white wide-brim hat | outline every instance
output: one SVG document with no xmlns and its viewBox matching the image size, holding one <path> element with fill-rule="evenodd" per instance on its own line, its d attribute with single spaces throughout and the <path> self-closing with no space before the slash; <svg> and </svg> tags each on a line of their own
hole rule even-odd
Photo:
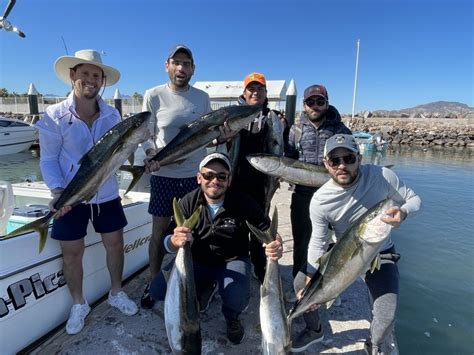
<svg viewBox="0 0 474 355">
<path fill-rule="evenodd" d="M 118 82 L 120 78 L 120 72 L 116 69 L 110 66 L 108 66 L 102 63 L 102 59 L 100 53 L 91 49 L 84 49 L 76 52 L 74 56 L 63 56 L 57 59 L 54 65 L 54 67 L 56 74 L 61 80 L 67 84 L 71 84 L 70 74 L 70 70 L 79 64 L 90 64 L 99 67 L 103 70 L 106 77 L 105 86 L 111 86 Z"/>
</svg>

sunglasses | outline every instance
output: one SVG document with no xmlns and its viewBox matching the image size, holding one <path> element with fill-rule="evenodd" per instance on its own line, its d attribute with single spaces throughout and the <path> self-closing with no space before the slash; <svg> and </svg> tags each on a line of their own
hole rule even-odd
<svg viewBox="0 0 474 355">
<path fill-rule="evenodd" d="M 357 159 L 356 155 L 352 154 L 348 154 L 340 157 L 336 157 L 328 158 L 327 163 L 333 168 L 334 168 L 338 166 L 343 162 L 345 165 L 349 165 L 354 164 L 357 160 Z"/>
<path fill-rule="evenodd" d="M 325 105 L 327 101 L 323 98 L 318 98 L 320 99 L 309 99 L 305 101 L 305 104 L 309 107 L 311 107 L 315 105 L 316 103 L 316 105 L 321 107 Z"/>
<path fill-rule="evenodd" d="M 223 182 L 227 181 L 229 175 L 226 173 L 221 172 L 223 173 L 204 172 L 200 172 L 201 176 L 207 181 L 211 181 L 215 178 L 217 178 L 218 181 Z"/>
</svg>

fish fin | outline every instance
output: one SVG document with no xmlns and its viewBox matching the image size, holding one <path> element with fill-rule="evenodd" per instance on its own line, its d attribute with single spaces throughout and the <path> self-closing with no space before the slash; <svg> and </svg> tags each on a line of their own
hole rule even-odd
<svg viewBox="0 0 474 355">
<path fill-rule="evenodd" d="M 370 272 L 372 273 L 376 270 L 374 269 L 380 270 L 381 263 L 380 254 L 377 254 L 375 258 L 372 261 L 370 267 Z"/>
<path fill-rule="evenodd" d="M 396 165 L 392 164 L 387 164 L 389 165 L 385 165 L 384 167 L 390 169 L 394 167 Z"/>
<path fill-rule="evenodd" d="M 134 158 L 135 156 L 133 152 L 128 158 L 128 160 L 131 166 L 133 167 L 134 165 Z"/>
<path fill-rule="evenodd" d="M 329 309 L 334 303 L 336 299 L 337 298 L 333 299 L 327 302 L 326 302 L 325 306 L 326 304 L 326 309 Z"/>
<path fill-rule="evenodd" d="M 175 222 L 177 226 L 181 226 L 183 225 L 185 220 L 182 209 L 181 208 L 178 203 L 178 201 L 175 197 L 173 200 L 173 209 Z"/>
<path fill-rule="evenodd" d="M 146 169 L 142 166 L 131 166 L 123 165 L 118 169 L 120 170 L 128 172 L 132 174 L 132 180 L 125 193 L 125 195 L 130 191 L 133 189 L 133 188 L 138 182 L 144 173 Z"/>
<path fill-rule="evenodd" d="M 251 232 L 255 235 L 260 242 L 265 243 L 269 243 L 273 241 L 273 239 L 270 235 L 269 230 L 265 231 L 262 231 L 248 222 L 247 220 L 246 223 Z"/>
<path fill-rule="evenodd" d="M 168 281 L 170 277 L 172 270 L 173 269 L 167 270 L 162 269 L 161 271 L 162 271 L 164 278 L 167 284 L 168 284 Z"/>
<path fill-rule="evenodd" d="M 197 223 L 201 214 L 202 206 L 200 205 L 193 213 L 190 218 L 189 218 L 185 220 L 183 225 L 189 228 L 189 229 L 193 229 Z"/>
<path fill-rule="evenodd" d="M 319 265 L 318 269 L 318 271 L 320 274 L 324 274 L 326 267 L 327 266 L 330 253 L 330 251 L 325 253 L 321 256 L 320 256 L 316 262 Z"/>
<path fill-rule="evenodd" d="M 276 206 L 275 206 L 269 231 L 270 231 L 270 236 L 274 239 L 278 231 L 278 212 Z"/>
<path fill-rule="evenodd" d="M 28 232 L 37 231 L 39 234 L 39 252 L 41 253 L 46 243 L 48 233 L 49 223 L 54 214 L 51 210 L 47 215 L 25 225 L 11 232 L 3 238 L 6 239 L 14 237 Z"/>
</svg>

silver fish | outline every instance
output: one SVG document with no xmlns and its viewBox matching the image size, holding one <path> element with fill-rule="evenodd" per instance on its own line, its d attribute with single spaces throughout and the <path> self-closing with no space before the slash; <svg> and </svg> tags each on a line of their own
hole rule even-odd
<svg viewBox="0 0 474 355">
<path fill-rule="evenodd" d="M 193 263 L 190 244 L 186 243 L 183 247 L 179 248 L 171 273 L 168 280 L 164 309 L 165 325 L 169 343 L 174 354 L 200 354 L 202 346 L 200 327 L 199 310 L 194 276 Z M 183 213 L 176 199 L 174 199 L 173 204 L 174 216 L 177 226 L 185 226 L 192 229 L 198 221 L 201 211 L 201 206 L 195 210 L 191 217 L 185 221 Z"/>
<path fill-rule="evenodd" d="M 320 187 L 330 179 L 330 176 L 325 167 L 293 159 L 272 154 L 252 154 L 247 156 L 247 159 L 252 166 L 263 173 L 276 178 L 281 178 L 290 183 L 307 186 Z"/>
<path fill-rule="evenodd" d="M 205 147 L 220 135 L 219 127 L 226 123 L 232 131 L 239 131 L 245 127 L 256 118 L 261 110 L 261 106 L 242 106 L 234 105 L 232 106 L 223 107 L 204 115 L 197 119 L 181 127 L 179 133 L 150 160 L 158 161 L 162 167 L 163 166 L 178 162 L 184 159 L 190 154 L 197 150 Z M 120 168 L 133 174 L 133 178 L 127 192 L 135 185 L 143 174 L 145 170 L 143 166 L 130 167 L 124 166 Z"/>
<path fill-rule="evenodd" d="M 58 210 L 67 205 L 74 207 L 93 198 L 100 186 L 115 173 L 118 169 L 137 148 L 139 144 L 147 140 L 150 136 L 148 125 L 151 116 L 151 112 L 143 112 L 124 119 L 113 127 L 100 138 L 88 152 L 84 154 L 78 163 L 80 166 L 74 177 L 65 188 L 63 192 L 55 203 L 54 207 Z M 43 250 L 47 237 L 49 221 L 56 214 L 50 211 L 46 216 L 25 225 L 13 231 L 3 238 L 8 238 L 35 230 L 40 234 L 39 245 L 39 253 Z"/>
<path fill-rule="evenodd" d="M 393 204 L 392 200 L 383 200 L 356 221 L 352 225 L 336 243 L 332 249 L 326 253 L 317 261 L 319 265 L 318 270 L 304 289 L 301 297 L 290 311 L 289 316 L 290 320 L 305 312 L 313 305 L 326 304 L 329 308 L 335 298 L 339 295 L 359 277 L 369 270 L 373 271 L 380 266 L 379 250 L 389 235 L 392 227 L 380 219 L 383 215 Z"/>
<path fill-rule="evenodd" d="M 262 348 L 264 354 L 288 354 L 291 348 L 290 333 L 283 296 L 279 266 L 278 262 L 267 258 L 265 278 L 260 290 L 260 306 L 259 310 L 262 335 Z M 270 228 L 264 232 L 247 222 L 248 227 L 257 237 L 262 243 L 269 243 L 273 241 L 277 233 L 278 221 L 278 213 L 275 207 Z"/>
</svg>

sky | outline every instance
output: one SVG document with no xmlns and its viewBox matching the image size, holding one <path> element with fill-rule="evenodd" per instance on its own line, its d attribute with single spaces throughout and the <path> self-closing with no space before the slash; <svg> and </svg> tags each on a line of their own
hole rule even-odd
<svg viewBox="0 0 474 355">
<path fill-rule="evenodd" d="M 277 0 L 219 0 L 18 0 L 7 19 L 26 34 L 25 40 L 13 33 L 0 31 L 0 88 L 25 93 L 32 82 L 41 94 L 65 95 L 70 89 L 55 76 L 52 63 L 59 57 L 83 49 L 95 49 L 103 52 L 103 63 L 116 67 L 122 74 L 119 82 L 105 90 L 104 97 L 113 97 L 116 88 L 124 95 L 143 94 L 146 89 L 166 82 L 168 78 L 164 65 L 169 49 L 177 43 L 184 43 L 193 51 L 196 67 L 192 81 L 237 81 L 254 71 L 263 73 L 268 80 L 295 80 L 299 104 L 305 88 L 313 83 L 327 86 L 330 102 L 342 113 L 350 113 L 352 109 L 357 43 L 360 38 L 360 50 L 355 111 L 407 108 L 436 101 L 457 101 L 474 107 L 473 40 L 473 0 Z M 8 0 L 0 0 L 0 12 L 7 4 Z"/>
</svg>

